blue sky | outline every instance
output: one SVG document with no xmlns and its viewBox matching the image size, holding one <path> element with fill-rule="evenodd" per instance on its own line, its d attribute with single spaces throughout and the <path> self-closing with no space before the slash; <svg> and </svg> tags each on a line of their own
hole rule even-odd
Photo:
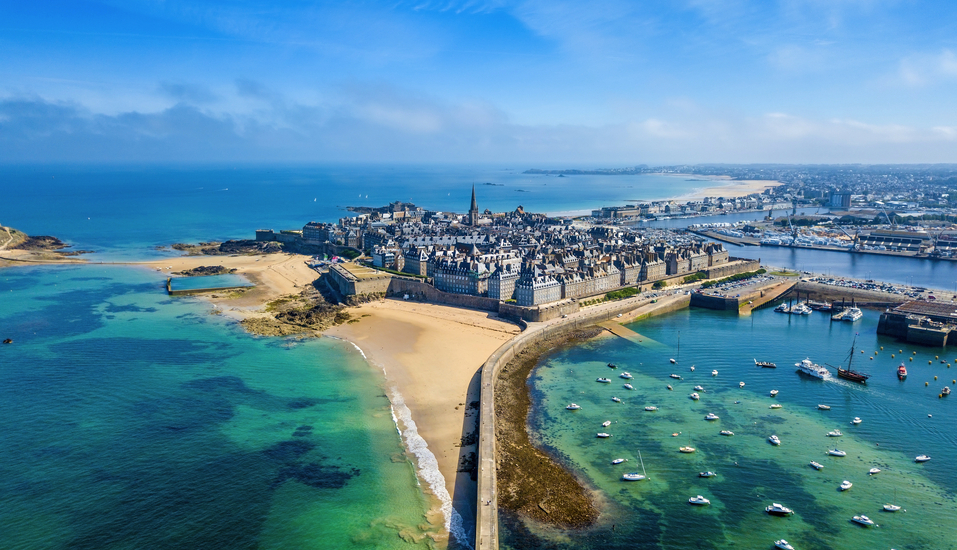
<svg viewBox="0 0 957 550">
<path fill-rule="evenodd" d="M 537 166 L 618 165 L 699 162 L 957 162 L 957 3 L 879 0 L 687 0 L 631 2 L 542 0 L 339 2 L 228 0 L 0 1 L 0 162 L 109 161 L 522 162 Z"/>
</svg>

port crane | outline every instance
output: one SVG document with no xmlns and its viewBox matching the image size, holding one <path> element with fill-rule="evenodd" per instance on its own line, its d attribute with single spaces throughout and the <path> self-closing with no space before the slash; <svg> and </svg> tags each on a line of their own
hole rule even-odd
<svg viewBox="0 0 957 550">
<path fill-rule="evenodd" d="M 855 249 L 857 248 L 858 243 L 859 231 L 856 231 L 854 236 L 851 236 L 849 232 L 844 229 L 840 224 L 836 226 L 847 236 L 851 239 Z"/>
<path fill-rule="evenodd" d="M 896 224 L 893 223 L 889 217 L 884 207 L 884 203 L 881 201 L 876 201 L 876 203 L 880 208 L 892 230 L 896 230 Z"/>
</svg>

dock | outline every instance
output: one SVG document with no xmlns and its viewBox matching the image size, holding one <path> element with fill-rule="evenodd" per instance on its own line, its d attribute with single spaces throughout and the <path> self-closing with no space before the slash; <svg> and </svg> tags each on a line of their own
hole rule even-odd
<svg viewBox="0 0 957 550">
<path fill-rule="evenodd" d="M 615 320 L 610 320 L 602 322 L 596 324 L 607 330 L 611 333 L 622 338 L 644 346 L 653 345 L 661 345 L 660 343 L 642 335 L 626 327 Z"/>
</svg>

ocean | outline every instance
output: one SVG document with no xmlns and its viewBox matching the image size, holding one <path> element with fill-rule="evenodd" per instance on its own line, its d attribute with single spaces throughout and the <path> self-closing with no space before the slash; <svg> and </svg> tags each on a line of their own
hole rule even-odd
<svg viewBox="0 0 957 550">
<path fill-rule="evenodd" d="M 197 298 L 167 298 L 161 275 L 135 266 L 91 265 L 0 269 L 0 338 L 13 338 L 15 344 L 0 346 L 0 472 L 0 548 L 427 548 L 446 520 L 426 515 L 435 503 L 425 494 L 396 426 L 382 375 L 351 346 L 328 338 L 305 340 L 251 337 Z M 252 237 L 256 228 L 301 228 L 307 221 L 333 221 L 348 214 L 346 206 L 379 206 L 398 199 L 436 210 L 465 211 L 474 183 L 480 209 L 567 212 L 690 193 L 708 183 L 667 176 L 575 176 L 564 178 L 523 175 L 519 166 L 189 166 L 0 166 L 0 223 L 37 235 L 55 235 L 79 249 L 96 251 L 85 258 L 108 264 L 179 255 L 163 247 L 173 243 Z M 640 333 L 659 326 L 661 342 L 687 323 L 681 313 L 640 325 Z M 947 432 L 924 430 L 911 435 L 934 454 Z M 918 284 L 933 285 L 951 275 L 920 271 Z M 595 352 L 591 346 L 620 345 L 609 341 L 563 352 L 582 359 Z M 620 507 L 621 513 L 664 514 L 664 510 Z M 694 341 L 682 336 L 681 357 L 693 353 Z M 571 443 L 554 443 L 583 465 Z M 870 430 L 880 420 L 868 415 L 860 431 Z M 917 472 L 934 473 L 942 461 L 933 461 Z M 843 333 L 833 349 L 848 345 Z M 911 423 L 894 425 L 910 434 Z M 832 261 L 839 271 L 846 255 Z"/>
<path fill-rule="evenodd" d="M 941 388 L 957 379 L 957 358 L 944 350 L 903 344 L 875 334 L 879 313 L 868 311 L 859 323 L 832 323 L 827 315 L 789 316 L 763 308 L 750 317 L 699 309 L 685 310 L 627 325 L 642 336 L 639 343 L 612 336 L 553 353 L 542 360 L 529 381 L 534 403 L 529 422 L 535 438 L 597 490 L 605 512 L 597 526 L 581 532 L 557 532 L 504 515 L 502 539 L 504 548 L 714 548 L 771 548 L 775 540 L 784 538 L 798 549 L 957 548 L 957 476 L 953 475 L 951 458 L 957 454 L 957 412 L 953 398 L 938 398 Z M 872 375 L 865 386 L 835 378 L 823 381 L 797 374 L 794 364 L 807 357 L 821 364 L 845 365 L 856 337 L 853 367 Z M 768 516 L 763 509 L 776 501 L 796 511 L 788 518 Z M 638 482 L 621 481 L 622 473 L 640 471 L 639 452 L 649 479 Z M 852 516 L 865 514 L 881 526 L 868 529 L 851 523 Z M 692 506 L 687 501 L 698 494 L 712 500 L 709 507 Z M 626 390 L 617 374 L 630 371 L 634 390 Z M 896 378 L 896 368 L 903 361 L 910 373 L 903 383 Z M 895 503 L 907 510 L 892 514 L 881 510 L 884 503 Z M 757 368 L 753 359 L 776 362 L 776 369 Z M 704 388 L 697 402 L 688 397 L 696 384 Z M 845 458 L 826 455 L 834 447 L 848 452 Z M 612 376 L 613 384 L 596 384 L 598 376 Z M 837 488 L 844 479 L 854 484 L 846 493 Z M 773 447 L 766 438 L 777 434 L 783 444 Z M 931 462 L 914 463 L 918 454 L 931 455 Z M 695 446 L 694 454 L 679 453 L 679 446 Z M 608 440 L 595 438 L 599 430 L 613 434 Z M 835 428 L 845 434 L 840 438 L 825 435 Z M 819 472 L 808 465 L 812 460 L 825 465 Z M 565 410 L 569 402 L 580 404 L 580 411 Z M 698 478 L 703 471 L 715 471 L 714 478 Z M 719 416 L 717 421 L 703 419 L 710 411 Z M 628 458 L 625 464 L 611 465 L 614 458 Z M 733 430 L 734 436 L 720 436 L 720 430 Z M 655 413 L 643 410 L 651 404 L 660 408 Z M 863 420 L 858 426 L 849 423 L 855 416 Z M 869 476 L 872 466 L 882 471 Z"/>
</svg>

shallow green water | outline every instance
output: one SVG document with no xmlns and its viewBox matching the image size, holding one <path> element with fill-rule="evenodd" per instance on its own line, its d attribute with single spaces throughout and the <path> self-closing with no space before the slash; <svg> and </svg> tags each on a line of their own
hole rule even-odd
<svg viewBox="0 0 957 550">
<path fill-rule="evenodd" d="M 168 299 L 161 276 L 141 269 L 86 266 L 77 268 L 8 269 L 0 271 L 0 337 L 15 341 L 0 348 L 0 545 L 5 549 L 76 548 L 189 548 L 429 548 L 426 518 L 429 506 L 401 444 L 379 376 L 349 344 L 325 338 L 300 341 L 250 337 L 222 318 L 210 315 L 207 305 L 187 299 Z"/>
<path fill-rule="evenodd" d="M 532 427 L 538 438 L 596 487 L 605 501 L 601 524 L 583 533 L 559 533 L 503 517 L 503 547 L 516 548 L 768 548 L 782 536 L 798 548 L 957 548 L 957 478 L 954 474 L 956 403 L 936 395 L 957 373 L 934 358 L 941 350 L 906 346 L 876 335 L 877 314 L 869 311 L 860 323 L 830 323 L 828 316 L 791 317 L 763 309 L 750 318 L 703 310 L 687 310 L 628 326 L 645 336 L 640 344 L 617 338 L 603 339 L 557 353 L 543 361 L 530 382 L 533 392 Z M 838 379 L 821 382 L 796 373 L 793 364 L 806 357 L 836 365 L 845 360 L 855 333 L 859 333 L 854 367 L 873 374 L 866 387 Z M 640 450 L 649 479 L 639 482 L 621 482 L 621 473 L 641 470 L 636 454 Z M 796 510 L 794 517 L 769 517 L 763 509 L 774 501 Z M 903 349 L 911 376 L 902 384 L 894 375 L 902 356 L 897 349 Z M 867 530 L 849 521 L 861 513 L 881 525 Z M 699 494 L 712 500 L 709 507 L 691 507 L 687 499 Z M 907 512 L 885 513 L 881 506 L 892 501 L 904 507 Z M 777 362 L 778 369 L 755 368 L 753 358 Z M 632 373 L 633 392 L 623 388 L 622 370 Z M 845 458 L 826 456 L 826 450 L 837 447 L 849 453 Z M 696 384 L 705 387 L 698 402 L 688 398 Z M 918 465 L 912 459 L 923 452 L 935 459 Z M 855 485 L 847 492 L 837 490 L 845 478 Z M 698 451 L 682 455 L 677 448 L 691 444 Z M 780 447 L 767 443 L 771 433 L 782 438 Z M 719 474 L 707 480 L 696 476 L 707 469 Z M 583 406 L 578 412 L 564 410 L 569 401 Z M 831 439 L 825 433 L 837 428 L 845 436 Z M 596 384 L 598 375 L 613 378 L 612 384 Z M 825 465 L 819 472 L 808 466 L 812 459 Z M 618 456 L 630 460 L 616 467 L 609 463 Z M 613 434 L 608 440 L 595 438 L 599 430 Z M 721 417 L 716 422 L 703 419 L 710 411 Z M 859 426 L 849 424 L 855 415 L 864 419 Z M 658 412 L 645 412 L 646 404 L 659 406 Z M 830 411 L 817 410 L 818 403 L 831 405 Z M 733 430 L 735 436 L 719 436 L 721 430 Z M 881 474 L 867 475 L 871 467 L 881 468 Z M 771 388 L 781 391 L 775 399 L 768 396 Z M 683 381 L 669 378 L 671 373 L 681 374 Z M 782 409 L 768 408 L 777 401 Z"/>
</svg>

